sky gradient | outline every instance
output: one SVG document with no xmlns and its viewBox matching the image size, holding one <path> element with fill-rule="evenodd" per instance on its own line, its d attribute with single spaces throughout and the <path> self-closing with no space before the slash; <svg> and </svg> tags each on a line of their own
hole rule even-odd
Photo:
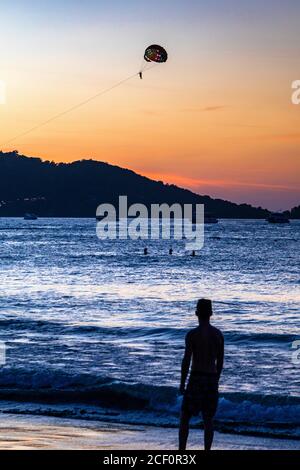
<svg viewBox="0 0 300 470">
<path fill-rule="evenodd" d="M 83 158 L 92 158 L 130 168 L 148 176 L 190 188 L 196 192 L 239 202 L 246 202 L 277 210 L 290 208 L 300 203 L 300 107 L 291 103 L 291 82 L 300 78 L 299 1 L 255 0 L 193 1 L 162 0 L 90 1 L 46 1 L 1 1 L 0 31 L 1 37 L 0 47 L 1 55 L 0 79 L 6 82 L 6 104 L 0 104 L 0 150 L 18 149 L 20 153 L 57 161 L 71 161 Z M 145 47 L 152 43 L 162 44 L 169 52 L 169 61 L 148 71 L 142 81 L 137 77 L 75 111 L 7 145 L 1 145 L 9 139 L 138 71 Z"/>
</svg>

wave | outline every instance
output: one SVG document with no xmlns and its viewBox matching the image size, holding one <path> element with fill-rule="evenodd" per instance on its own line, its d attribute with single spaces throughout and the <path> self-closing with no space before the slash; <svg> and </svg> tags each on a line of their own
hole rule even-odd
<svg viewBox="0 0 300 470">
<path fill-rule="evenodd" d="M 144 424 L 160 426 L 177 426 L 180 407 L 180 399 L 175 388 L 170 386 L 157 386 L 139 383 L 126 383 L 117 381 L 109 377 L 98 377 L 91 374 L 78 374 L 74 375 L 55 370 L 43 372 L 18 369 L 9 369 L 3 368 L 0 378 L 0 411 L 5 412 L 42 414 L 98 420 L 105 420 L 136 424 Z M 216 426 L 221 431 L 300 439 L 300 397 L 280 395 L 266 395 L 250 393 L 225 393 L 220 396 L 218 412 L 216 416 Z"/>
<path fill-rule="evenodd" d="M 118 327 L 111 328 L 91 324 L 87 325 L 66 324 L 62 322 L 56 322 L 44 320 L 36 320 L 31 318 L 10 317 L 0 320 L 0 329 L 12 329 L 20 331 L 28 331 L 49 334 L 53 333 L 57 334 L 94 335 L 100 335 L 121 338 L 156 337 L 168 339 L 174 339 L 183 340 L 188 330 L 187 328 L 150 327 Z M 229 343 L 258 343 L 262 342 L 267 343 L 291 343 L 298 338 L 297 334 L 261 332 L 256 333 L 248 332 L 231 331 L 229 332 L 224 332 L 225 341 Z"/>
</svg>

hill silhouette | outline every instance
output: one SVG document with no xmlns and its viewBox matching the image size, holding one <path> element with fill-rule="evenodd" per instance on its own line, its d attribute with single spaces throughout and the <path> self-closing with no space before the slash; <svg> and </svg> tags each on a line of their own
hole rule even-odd
<svg viewBox="0 0 300 470">
<path fill-rule="evenodd" d="M 208 196 L 201 196 L 187 190 L 139 175 L 133 171 L 90 159 L 77 161 L 70 163 L 56 163 L 35 158 L 19 155 L 17 151 L 6 153 L 0 151 L 0 216 L 23 216 L 25 212 L 33 212 L 39 216 L 52 217 L 94 217 L 98 204 L 106 202 L 118 205 L 118 195 L 128 195 L 128 204 L 139 202 L 148 206 L 152 203 L 200 203 L 205 204 L 205 211 L 213 213 L 216 217 L 233 218 L 265 218 L 269 212 L 265 209 L 253 207 L 247 204 L 237 204 L 219 199 L 214 199 Z"/>
</svg>

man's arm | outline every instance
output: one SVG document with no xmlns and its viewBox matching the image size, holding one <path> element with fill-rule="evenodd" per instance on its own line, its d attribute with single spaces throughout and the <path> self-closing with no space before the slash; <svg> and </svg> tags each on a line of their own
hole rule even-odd
<svg viewBox="0 0 300 470">
<path fill-rule="evenodd" d="M 192 354 L 192 347 L 191 336 L 190 332 L 186 335 L 185 342 L 185 351 L 181 367 L 181 378 L 180 389 L 180 393 L 183 394 L 185 389 L 185 384 L 187 377 L 189 371 Z"/>
<path fill-rule="evenodd" d="M 219 351 L 217 359 L 217 370 L 218 378 L 220 378 L 221 372 L 222 374 L 224 359 L 224 338 L 222 334 L 221 334 Z"/>
</svg>

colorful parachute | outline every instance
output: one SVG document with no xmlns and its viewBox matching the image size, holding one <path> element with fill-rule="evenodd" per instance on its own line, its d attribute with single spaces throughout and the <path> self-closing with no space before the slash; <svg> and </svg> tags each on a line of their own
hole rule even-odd
<svg viewBox="0 0 300 470">
<path fill-rule="evenodd" d="M 153 62 L 162 63 L 167 61 L 168 57 L 166 50 L 162 47 L 158 45 L 151 45 L 145 50 L 144 59 L 148 62 Z"/>
<path fill-rule="evenodd" d="M 145 51 L 142 65 L 140 70 L 139 75 L 142 80 L 143 76 L 143 72 L 155 64 L 148 64 L 152 62 L 157 63 L 163 63 L 167 61 L 168 57 L 168 55 L 166 51 L 162 46 L 156 45 L 152 45 L 148 47 L 147 47 Z"/>
</svg>

